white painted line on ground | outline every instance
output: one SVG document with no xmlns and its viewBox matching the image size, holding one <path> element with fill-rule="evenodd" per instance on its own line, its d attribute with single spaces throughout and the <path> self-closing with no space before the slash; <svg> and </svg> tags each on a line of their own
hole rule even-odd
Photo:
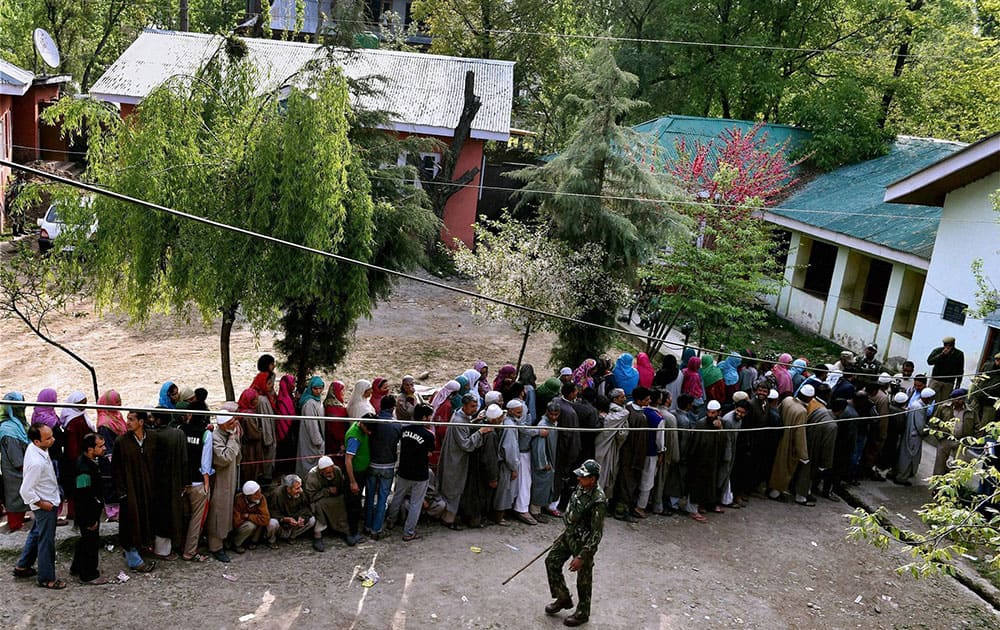
<svg viewBox="0 0 1000 630">
<path fill-rule="evenodd" d="M 413 581 L 414 577 L 414 573 L 406 573 L 404 586 L 399 605 L 394 615 L 391 627 L 392 630 L 405 630 L 408 603 L 408 591 Z"/>
</svg>

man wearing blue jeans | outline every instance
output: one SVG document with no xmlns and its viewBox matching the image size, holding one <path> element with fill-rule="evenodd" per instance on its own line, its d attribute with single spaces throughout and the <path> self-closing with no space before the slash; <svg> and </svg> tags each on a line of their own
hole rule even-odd
<svg viewBox="0 0 1000 630">
<path fill-rule="evenodd" d="M 370 441 L 370 461 L 366 487 L 365 514 L 365 526 L 370 536 L 376 539 L 381 535 L 384 522 L 388 497 L 391 490 L 395 471 L 397 446 L 402 432 L 401 424 L 392 420 L 397 399 L 392 395 L 386 395 L 381 400 L 378 418 L 385 421 L 373 425 Z"/>
<path fill-rule="evenodd" d="M 55 578 L 55 534 L 60 496 L 54 468 L 48 452 L 55 441 L 50 427 L 36 422 L 29 428 L 27 435 L 31 443 L 27 447 L 23 463 L 23 477 L 20 493 L 22 500 L 33 510 L 34 522 L 14 571 L 15 577 L 29 577 L 37 575 L 38 586 L 51 589 L 64 589 L 66 585 L 65 581 Z M 37 558 L 39 570 L 32 568 Z"/>
</svg>

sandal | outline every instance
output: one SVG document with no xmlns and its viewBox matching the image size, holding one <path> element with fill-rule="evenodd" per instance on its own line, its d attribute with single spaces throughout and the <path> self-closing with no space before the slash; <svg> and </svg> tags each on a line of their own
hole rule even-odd
<svg viewBox="0 0 1000 630">
<path fill-rule="evenodd" d="M 463 526 L 456 522 L 449 523 L 444 521 L 441 522 L 443 526 L 454 531 L 461 531 L 465 528 Z"/>
<path fill-rule="evenodd" d="M 155 568 L 155 562 L 143 562 L 142 564 L 132 569 L 133 570 L 139 573 L 147 573 L 152 572 Z"/>
<path fill-rule="evenodd" d="M 700 523 L 706 523 L 708 519 L 700 513 L 696 512 L 689 515 L 694 520 Z"/>
<path fill-rule="evenodd" d="M 195 553 L 194 555 L 190 556 L 185 555 L 181 557 L 184 561 L 195 562 L 205 562 L 208 560 L 208 556 L 203 555 L 199 553 Z"/>
<path fill-rule="evenodd" d="M 402 539 L 404 542 L 408 542 L 421 538 L 420 534 L 415 533 L 407 536 L 403 536 Z"/>
<path fill-rule="evenodd" d="M 712 512 L 717 513 L 723 513 L 726 511 L 720 506 L 716 505 L 716 506 L 712 508 Z"/>
<path fill-rule="evenodd" d="M 101 585 L 108 585 L 117 582 L 113 582 L 105 577 L 99 577 L 89 581 L 82 581 L 81 584 L 86 585 L 100 586 Z"/>
<path fill-rule="evenodd" d="M 65 581 L 58 579 L 48 582 L 36 582 L 37 586 L 42 588 L 54 590 L 60 590 L 66 588 L 67 585 Z"/>
<path fill-rule="evenodd" d="M 171 552 L 166 555 L 153 554 L 157 559 L 165 561 L 173 561 L 178 559 L 178 554 Z"/>
<path fill-rule="evenodd" d="M 14 577 L 19 578 L 25 578 L 32 577 L 37 575 L 37 570 L 31 567 L 24 568 L 15 566 L 13 573 Z"/>
</svg>

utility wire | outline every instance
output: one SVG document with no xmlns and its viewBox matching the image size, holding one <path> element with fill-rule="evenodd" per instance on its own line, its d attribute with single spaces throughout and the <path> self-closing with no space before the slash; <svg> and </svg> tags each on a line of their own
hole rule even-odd
<svg viewBox="0 0 1000 630">
<path fill-rule="evenodd" d="M 891 51 L 876 52 L 861 50 L 857 51 L 838 48 L 817 48 L 712 42 L 702 40 L 645 38 L 621 36 L 533 31 L 508 29 L 469 29 L 475 35 L 487 33 L 500 35 L 537 37 L 594 41 L 619 42 L 712 48 L 721 48 L 741 50 L 786 52 L 805 53 L 812 55 L 835 54 L 856 57 L 879 59 L 884 58 L 956 60 L 963 60 L 968 58 L 946 55 L 922 54 L 913 53 L 901 54 Z M 360 20 L 351 20 L 339 19 L 332 22 L 373 26 L 371 22 Z M 430 33 L 420 33 L 431 37 Z"/>
<path fill-rule="evenodd" d="M 941 223 L 963 223 L 997 225 L 997 220 L 977 220 L 945 219 L 926 215 L 870 213 L 777 206 L 750 207 L 746 204 L 691 200 L 679 198 L 660 198 L 588 193 L 472 184 L 456 184 L 445 182 L 421 181 L 421 186 L 461 188 L 472 188 L 526 194 L 535 194 L 607 200 L 703 207 L 714 209 L 724 208 L 731 209 L 749 209 L 755 212 L 770 212 L 785 211 L 824 215 L 895 219 L 907 219 L 937 221 Z M 393 181 L 399 181 L 403 178 L 386 175 L 369 175 L 370 179 Z M 679 223 L 679 219 L 671 219 Z"/>
<path fill-rule="evenodd" d="M 290 248 L 296 250 L 318 255 L 430 286 L 541 316 L 579 325 L 656 342 L 675 348 L 688 348 L 705 353 L 715 353 L 715 350 L 662 338 L 653 338 L 621 328 L 594 323 L 496 298 L 427 278 L 388 268 L 281 239 L 167 207 L 110 190 L 88 183 L 57 175 L 4 159 L 0 159 L 0 165 L 25 172 L 69 186 L 199 223 Z M 779 364 L 777 360 L 755 359 L 758 363 Z M 843 373 L 859 376 L 872 376 L 863 372 Z M 961 376 L 975 375 L 979 372 Z"/>
</svg>

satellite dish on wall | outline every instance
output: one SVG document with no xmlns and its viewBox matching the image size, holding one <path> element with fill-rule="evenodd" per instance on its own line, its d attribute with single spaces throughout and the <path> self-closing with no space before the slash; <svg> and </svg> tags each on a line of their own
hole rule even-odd
<svg viewBox="0 0 1000 630">
<path fill-rule="evenodd" d="M 38 54 L 47 65 L 53 68 L 57 68 L 60 65 L 61 59 L 59 51 L 54 41 L 48 32 L 41 28 L 36 28 L 33 33 L 33 38 L 34 46 Z"/>
</svg>

